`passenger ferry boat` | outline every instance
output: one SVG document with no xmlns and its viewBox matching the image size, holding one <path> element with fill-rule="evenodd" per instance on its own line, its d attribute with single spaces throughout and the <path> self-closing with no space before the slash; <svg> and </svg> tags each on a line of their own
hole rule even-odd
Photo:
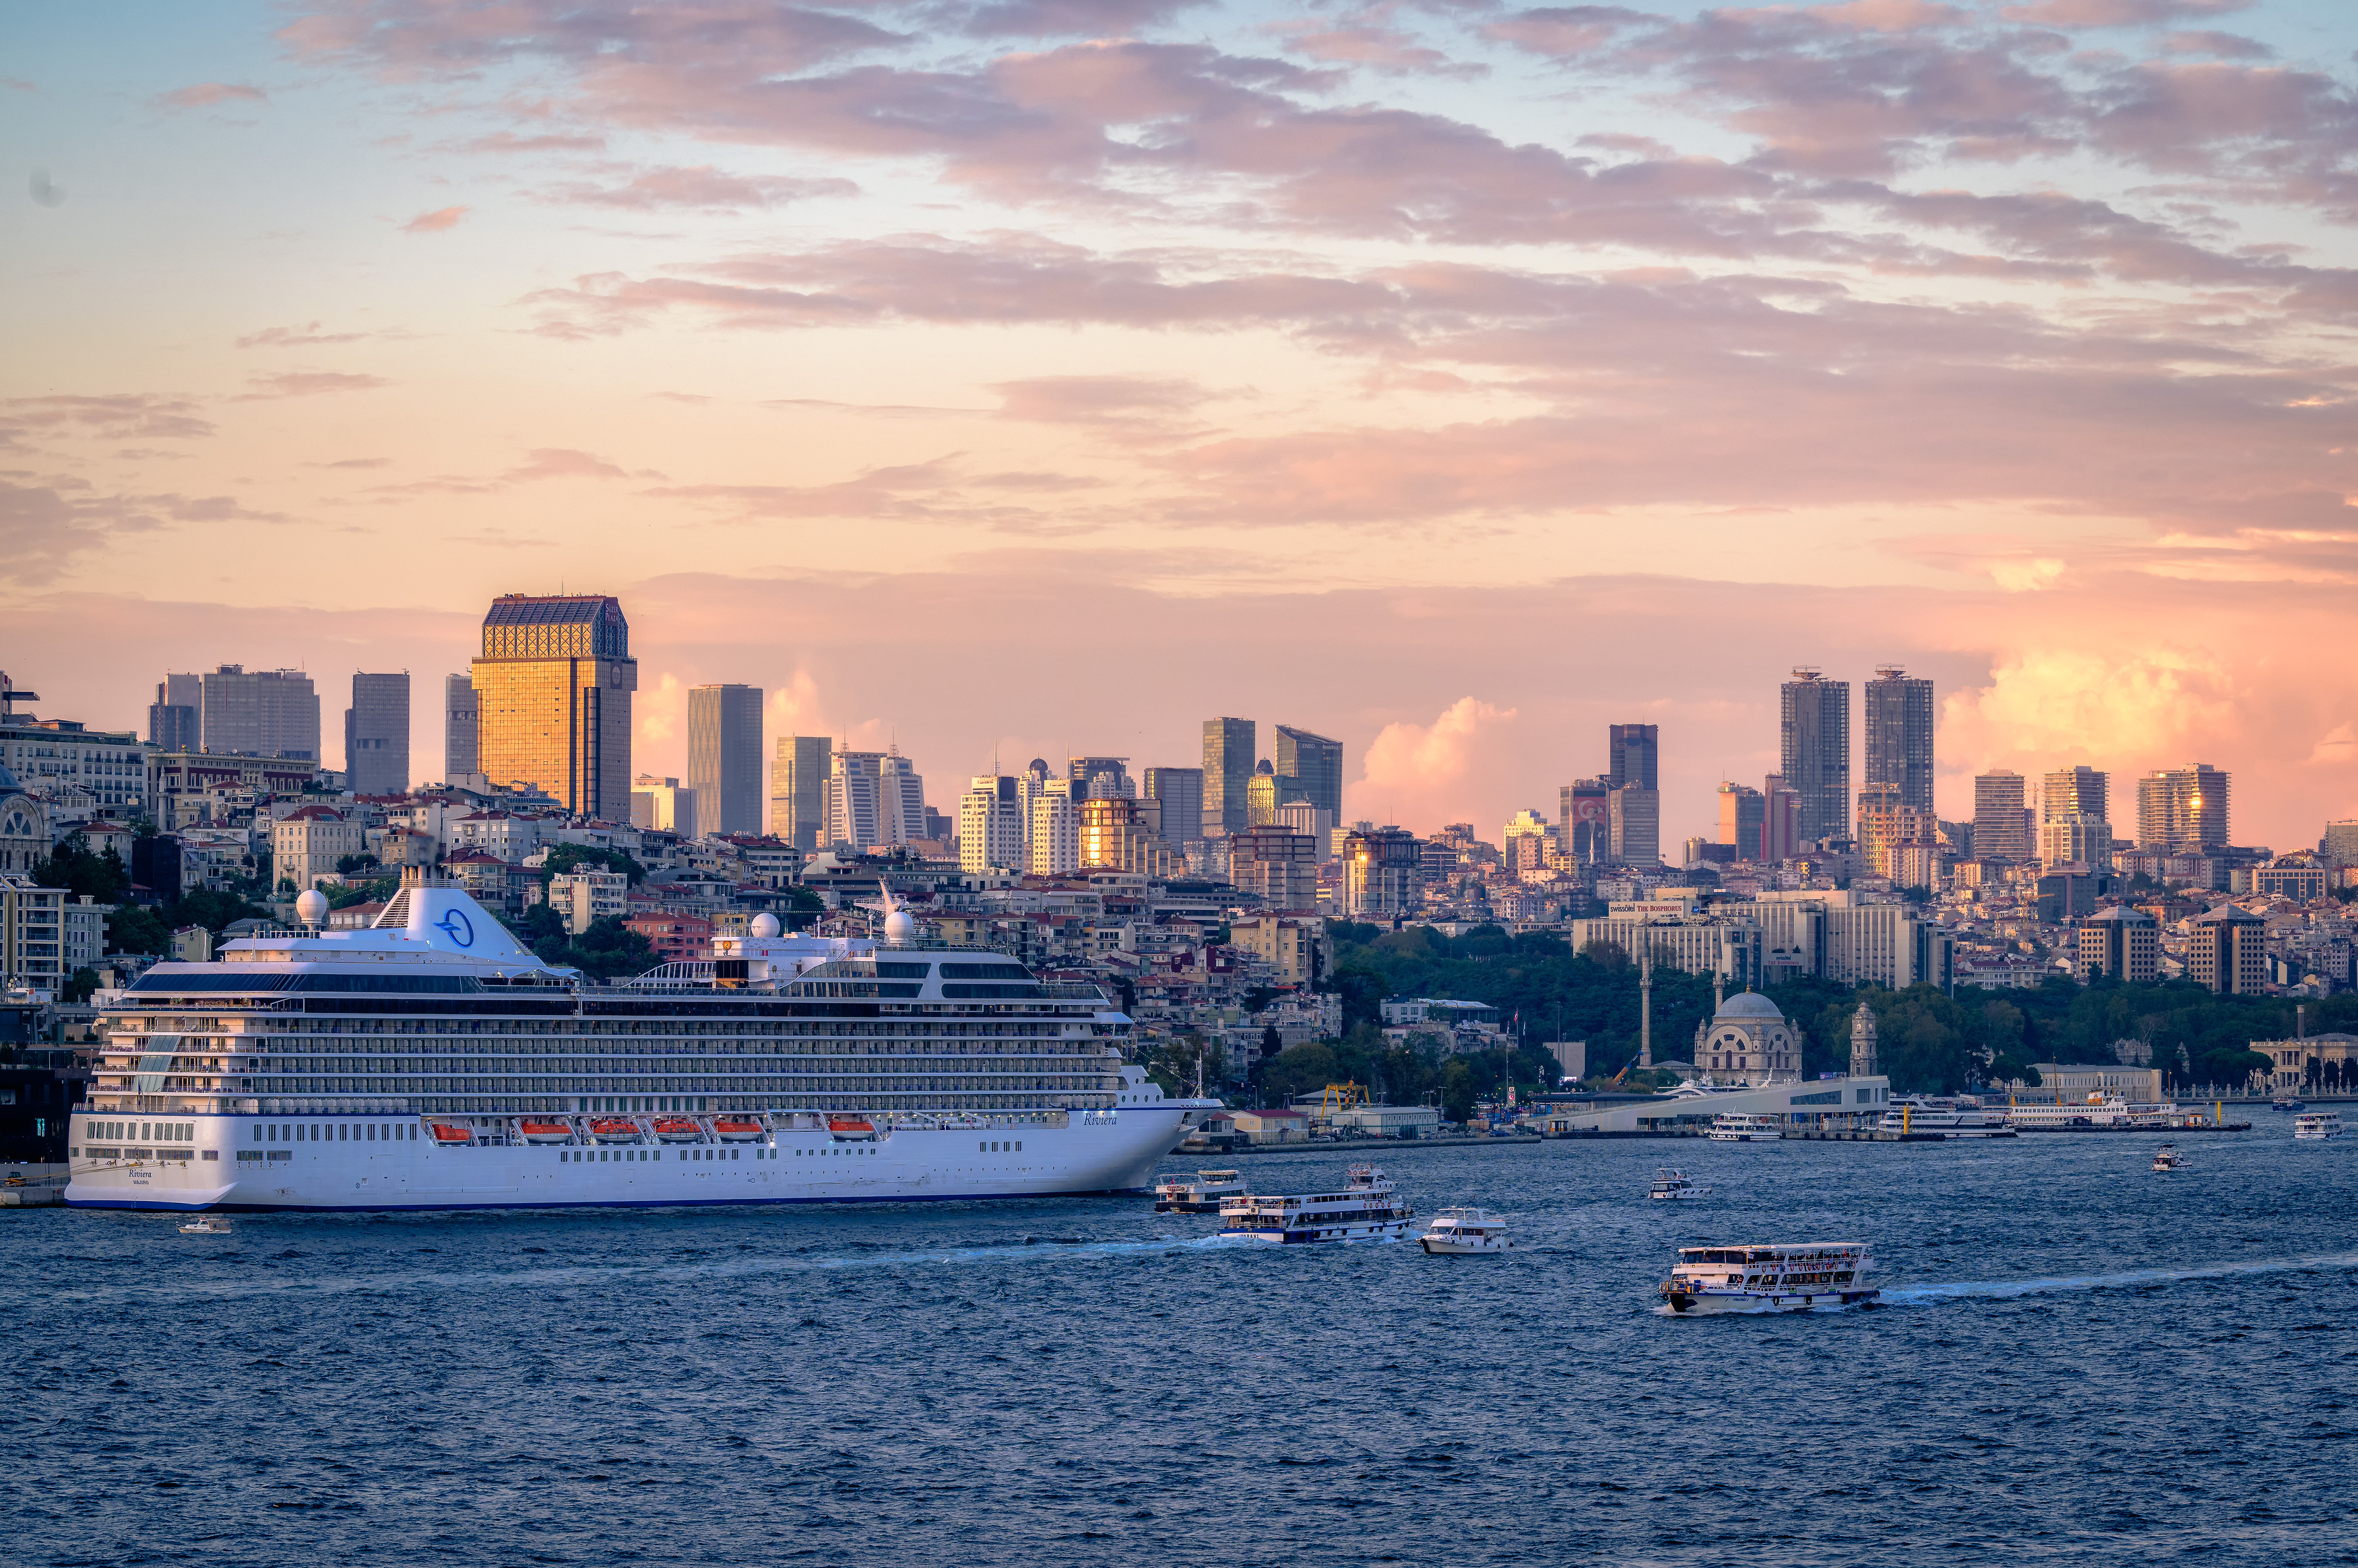
<svg viewBox="0 0 2358 1568">
<path fill-rule="evenodd" d="M 1658 1168 L 1648 1195 L 1650 1200 L 1674 1200 L 1698 1198 L 1707 1195 L 1712 1190 L 1707 1186 L 1698 1185 L 1681 1170 L 1665 1167 Z"/>
<path fill-rule="evenodd" d="M 1199 1170 L 1194 1182 L 1183 1176 L 1171 1176 L 1155 1184 L 1156 1213 L 1171 1212 L 1198 1214 L 1220 1212 L 1222 1202 L 1228 1197 L 1244 1194 L 1248 1190 L 1238 1172 L 1232 1170 Z"/>
<path fill-rule="evenodd" d="M 1301 1196 L 1240 1195 L 1222 1201 L 1222 1236 L 1284 1244 L 1394 1239 L 1405 1233 L 1415 1210 L 1395 1196 L 1394 1184 L 1373 1165 L 1352 1166 L 1344 1191 Z"/>
<path fill-rule="evenodd" d="M 2339 1111 L 2307 1111 L 2295 1117 L 2292 1135 L 2298 1141 L 2311 1141 L 2336 1139 L 2344 1134 Z"/>
<path fill-rule="evenodd" d="M 1514 1249 L 1506 1218 L 1481 1208 L 1453 1207 L 1438 1212 L 1418 1240 L 1427 1254 L 1464 1255 L 1503 1252 Z"/>
<path fill-rule="evenodd" d="M 1711 1141 L 1728 1142 L 1771 1141 L 1782 1140 L 1782 1125 L 1763 1116 L 1723 1113 L 1714 1118 L 1708 1134 Z"/>
<path fill-rule="evenodd" d="M 2133 1104 L 2121 1098 L 2092 1094 L 2083 1101 L 2057 1104 L 2012 1104 L 2006 1112 L 2009 1124 L 2018 1131 L 2156 1129 L 2187 1125 L 2190 1119 L 2173 1103 Z"/>
<path fill-rule="evenodd" d="M 75 1206 L 200 1210 L 360 1210 L 871 1201 L 1138 1192 L 1211 1101 L 1170 1099 L 1120 1054 L 1130 1022 L 1094 987 L 1047 984 L 996 952 L 913 946 L 907 914 L 888 918 L 885 940 L 782 936 L 767 914 L 711 960 L 670 963 L 626 983 L 602 986 L 543 964 L 460 889 L 419 883 L 403 888 L 370 929 L 262 932 L 226 943 L 214 962 L 158 964 L 102 1006 L 90 1098 L 70 1119 L 68 1203 Z"/>
<path fill-rule="evenodd" d="M 1853 1241 L 1680 1249 L 1671 1278 L 1659 1287 L 1665 1312 L 1677 1315 L 1824 1311 L 1873 1303 L 1881 1292 L 1865 1283 L 1873 1262 L 1867 1245 Z"/>
<path fill-rule="evenodd" d="M 2012 1138 L 2017 1134 L 2004 1116 L 1951 1098 L 1897 1098 L 1879 1121 L 1879 1130 L 1914 1138 L 1935 1134 L 1942 1138 Z"/>
</svg>

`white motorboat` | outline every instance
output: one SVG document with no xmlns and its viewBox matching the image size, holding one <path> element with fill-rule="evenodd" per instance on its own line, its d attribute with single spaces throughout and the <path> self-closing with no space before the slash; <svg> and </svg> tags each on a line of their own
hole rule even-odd
<svg viewBox="0 0 2358 1568">
<path fill-rule="evenodd" d="M 1880 1291 L 1865 1283 L 1873 1262 L 1867 1245 L 1858 1241 L 1682 1248 L 1671 1277 L 1657 1289 L 1667 1314 L 1693 1315 L 1828 1311 L 1871 1303 L 1879 1299 Z"/>
<path fill-rule="evenodd" d="M 2152 1171 L 2158 1173 L 2175 1171 L 2181 1168 L 2184 1162 L 2183 1157 L 2172 1143 L 2163 1143 L 2156 1151 L 2151 1167 Z"/>
<path fill-rule="evenodd" d="M 1764 1116 L 1723 1113 L 1714 1118 L 1708 1135 L 1711 1141 L 1727 1142 L 1773 1141 L 1782 1140 L 1782 1126 Z"/>
<path fill-rule="evenodd" d="M 1248 1189 L 1238 1172 L 1232 1170 L 1199 1170 L 1193 1182 L 1183 1176 L 1172 1176 L 1155 1184 L 1156 1213 L 1217 1214 L 1226 1198 L 1243 1195 Z"/>
<path fill-rule="evenodd" d="M 1419 1241 L 1428 1254 L 1473 1254 L 1503 1252 L 1514 1249 L 1506 1218 L 1482 1208 L 1455 1207 L 1439 1211 Z"/>
<path fill-rule="evenodd" d="M 2315 1141 L 2340 1138 L 2344 1130 L 2338 1111 L 2306 1111 L 2295 1117 L 2293 1138 L 2301 1141 Z"/>
<path fill-rule="evenodd" d="M 1344 1190 L 1297 1196 L 1239 1195 L 1221 1202 L 1222 1236 L 1284 1244 L 1395 1239 L 1405 1233 L 1415 1210 L 1395 1195 L 1394 1184 L 1372 1164 L 1351 1167 Z"/>
<path fill-rule="evenodd" d="M 180 1233 L 193 1235 L 208 1235 L 229 1234 L 233 1227 L 226 1218 L 207 1214 L 191 1222 L 183 1224 L 178 1227 Z"/>
<path fill-rule="evenodd" d="M 1683 1171 L 1664 1167 L 1658 1169 L 1648 1196 L 1653 1200 L 1671 1200 L 1698 1198 L 1708 1195 L 1711 1189 L 1694 1183 Z"/>
</svg>

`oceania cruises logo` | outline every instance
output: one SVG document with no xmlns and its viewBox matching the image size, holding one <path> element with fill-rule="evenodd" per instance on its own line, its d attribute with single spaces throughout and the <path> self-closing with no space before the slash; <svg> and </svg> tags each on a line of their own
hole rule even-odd
<svg viewBox="0 0 2358 1568">
<path fill-rule="evenodd" d="M 471 946 L 473 936 L 471 923 L 461 910 L 454 907 L 446 911 L 444 916 L 435 924 L 435 928 L 443 932 L 456 945 L 463 948 Z"/>
</svg>

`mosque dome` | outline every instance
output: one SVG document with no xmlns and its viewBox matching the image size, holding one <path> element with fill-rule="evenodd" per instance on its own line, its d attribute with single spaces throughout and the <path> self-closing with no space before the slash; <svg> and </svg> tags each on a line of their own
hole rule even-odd
<svg viewBox="0 0 2358 1568">
<path fill-rule="evenodd" d="M 1760 993 L 1747 990 L 1725 998 L 1716 1011 L 1714 1020 L 1735 1019 L 1749 1019 L 1782 1021 L 1783 1013 L 1771 1000 Z"/>
</svg>

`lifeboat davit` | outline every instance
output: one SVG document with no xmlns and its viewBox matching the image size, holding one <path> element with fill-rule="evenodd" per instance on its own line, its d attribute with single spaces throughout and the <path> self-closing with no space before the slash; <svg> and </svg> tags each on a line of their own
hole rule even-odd
<svg viewBox="0 0 2358 1568">
<path fill-rule="evenodd" d="M 634 1142 L 642 1140 L 642 1130 L 634 1122 L 622 1119 L 604 1118 L 593 1119 L 590 1125 L 593 1137 L 600 1142 Z"/>
<path fill-rule="evenodd" d="M 717 1118 L 713 1124 L 714 1133 L 723 1141 L 738 1142 L 761 1141 L 765 1135 L 764 1130 L 758 1122 L 740 1118 Z"/>
<path fill-rule="evenodd" d="M 833 1138 L 850 1140 L 871 1139 L 876 1138 L 876 1130 L 872 1123 L 864 1118 L 832 1117 L 828 1117 L 828 1127 Z"/>
<path fill-rule="evenodd" d="M 569 1141 L 574 1136 L 572 1126 L 565 1122 L 525 1119 L 520 1122 L 521 1138 L 528 1144 L 551 1144 Z"/>
<path fill-rule="evenodd" d="M 439 1123 L 431 1123 L 431 1130 L 434 1142 L 438 1145 L 466 1144 L 471 1142 L 473 1136 L 472 1129 Z"/>
<path fill-rule="evenodd" d="M 653 1129 L 657 1139 L 667 1143 L 681 1143 L 698 1141 L 702 1138 L 702 1128 L 692 1119 L 674 1117 L 656 1118 Z"/>
</svg>

